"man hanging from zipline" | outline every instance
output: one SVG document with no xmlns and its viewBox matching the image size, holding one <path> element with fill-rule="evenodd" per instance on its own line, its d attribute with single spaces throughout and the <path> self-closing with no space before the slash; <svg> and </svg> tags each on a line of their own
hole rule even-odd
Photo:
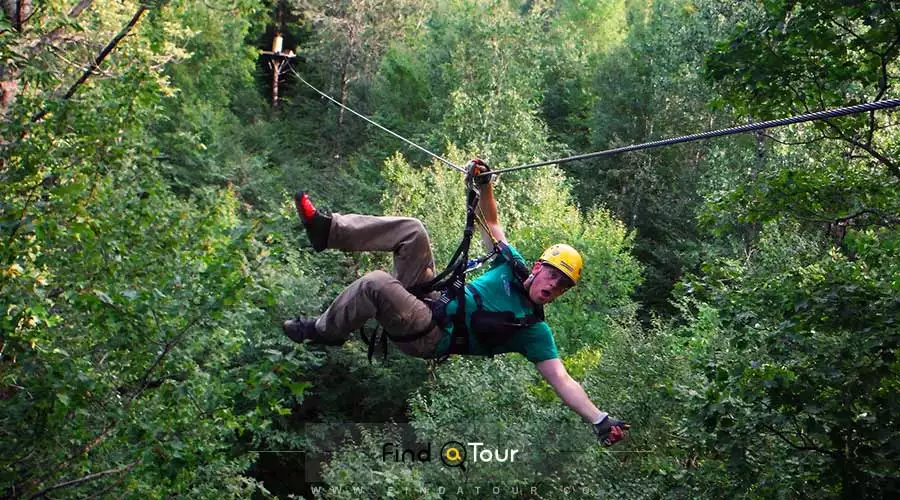
<svg viewBox="0 0 900 500">
<path fill-rule="evenodd" d="M 384 333 L 404 354 L 427 359 L 441 358 L 451 354 L 491 356 L 498 353 L 518 352 L 532 362 L 566 405 L 590 423 L 599 440 L 608 446 L 626 438 L 627 424 L 599 410 L 591 401 L 580 384 L 571 378 L 560 359 L 551 329 L 544 320 L 543 306 L 553 301 L 578 282 L 582 267 L 582 257 L 574 248 L 564 244 L 550 246 L 529 269 L 520 253 L 507 242 L 499 221 L 487 164 L 476 158 L 467 165 L 467 183 L 470 190 L 466 236 L 453 259 L 462 255 L 461 262 L 446 282 L 437 285 L 429 237 L 421 221 L 413 218 L 348 214 L 327 215 L 316 209 L 307 193 L 300 191 L 295 196 L 296 209 L 314 250 L 334 249 L 348 251 L 392 251 L 394 267 L 392 274 L 379 270 L 368 273 L 345 288 L 322 315 L 284 321 L 285 334 L 294 341 L 336 346 L 345 343 L 352 333 L 374 317 L 384 329 Z M 489 271 L 465 285 L 465 265 L 475 208 L 482 212 L 482 237 L 492 248 L 493 261 Z M 374 333 L 370 348 L 370 359 L 375 343 Z"/>
</svg>

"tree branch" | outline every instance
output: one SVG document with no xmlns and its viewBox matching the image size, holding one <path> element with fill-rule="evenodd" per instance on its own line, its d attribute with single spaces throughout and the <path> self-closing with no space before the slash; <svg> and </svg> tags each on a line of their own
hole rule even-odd
<svg viewBox="0 0 900 500">
<path fill-rule="evenodd" d="M 68 15 L 72 18 L 78 17 L 84 10 L 92 4 L 93 0 L 81 0 L 78 4 L 71 9 Z"/>
<path fill-rule="evenodd" d="M 13 245 L 17 232 L 24 224 L 25 218 L 29 215 L 27 211 L 31 204 L 37 197 L 36 191 L 40 186 L 40 182 L 31 188 L 28 193 L 20 215 L 15 226 L 14 225 L 7 239 L 6 246 L 10 253 L 7 261 L 7 256 L 3 255 L 3 261 L 4 266 L 9 265 L 13 262 L 16 257 L 16 254 Z M 3 279 L 0 283 L 0 286 L 7 281 L 7 279 Z"/>
<path fill-rule="evenodd" d="M 53 47 L 53 43 L 60 39 L 65 32 L 66 25 L 57 27 L 48 33 L 42 35 L 32 42 L 27 43 L 22 49 L 24 54 L 31 58 L 43 51 L 43 46 Z M 74 20 L 91 4 L 93 0 L 83 0 L 69 12 L 68 17 Z M 65 42 L 77 42 L 83 40 L 84 37 L 78 36 L 71 36 L 62 40 Z"/>
<path fill-rule="evenodd" d="M 99 498 L 108 498 L 107 493 L 108 493 L 115 488 L 122 485 L 122 484 L 127 478 L 127 476 L 123 476 L 112 482 L 105 488 L 86 498 L 88 499 Z"/>
<path fill-rule="evenodd" d="M 95 58 L 85 70 L 81 76 L 69 89 L 62 98 L 62 100 L 67 100 L 73 96 L 76 91 L 89 77 L 99 66 L 109 54 L 137 23 L 141 17 L 149 8 L 142 4 L 135 13 L 129 22 L 107 45 Z M 32 118 L 33 123 L 41 120 L 49 113 L 49 109 L 45 108 Z"/>
<path fill-rule="evenodd" d="M 856 218 L 866 214 L 872 214 L 877 216 L 881 219 L 880 223 L 876 221 L 858 225 L 857 227 L 864 227 L 870 225 L 875 224 L 885 227 L 890 227 L 900 224 L 900 218 L 889 215 L 879 210 L 867 208 L 861 210 L 853 214 L 840 217 L 830 216 L 801 210 L 792 206 L 788 206 L 792 216 L 797 219 L 806 222 L 821 224 L 822 223 L 838 225 L 847 225 L 846 223 Z M 772 210 L 766 212 L 773 215 L 781 213 L 776 210 Z"/>
<path fill-rule="evenodd" d="M 249 272 L 247 276 L 243 276 L 225 290 L 225 292 L 220 299 L 193 319 L 180 330 L 171 340 L 167 341 L 163 350 L 157 357 L 141 378 L 140 387 L 132 396 L 127 403 L 129 405 L 147 389 L 149 382 L 149 377 L 167 356 L 171 351 L 187 334 L 193 326 L 201 320 L 205 318 L 210 311 L 232 293 L 240 289 L 245 285 L 249 278 Z M 259 268 L 265 259 L 256 262 L 253 271 Z"/>
<path fill-rule="evenodd" d="M 891 123 L 887 123 L 876 128 L 878 129 L 875 130 L 879 131 L 889 129 L 897 126 L 900 125 L 900 122 L 895 122 Z"/>
<path fill-rule="evenodd" d="M 781 440 L 793 448 L 802 451 L 814 451 L 829 455 L 830 456 L 834 456 L 836 452 L 812 445 L 808 446 L 800 445 L 795 443 L 781 433 L 771 425 L 765 425 L 766 428 L 775 434 Z"/>
<path fill-rule="evenodd" d="M 874 100 L 878 101 L 884 96 L 888 89 L 889 74 L 888 65 L 889 60 L 892 56 L 892 52 L 895 52 L 897 48 L 897 40 L 895 39 L 888 47 L 883 55 L 880 55 L 881 62 L 880 66 L 881 72 L 879 80 L 879 91 Z"/>
<path fill-rule="evenodd" d="M 114 429 L 116 424 L 115 422 L 109 425 L 97 436 L 79 450 L 73 453 L 61 464 L 56 469 L 56 471 L 61 471 L 67 467 L 75 458 L 91 451 L 95 447 L 104 441 L 111 433 Z M 51 475 L 47 474 L 41 479 L 44 480 Z"/>
<path fill-rule="evenodd" d="M 897 45 L 896 38 L 888 47 L 883 55 L 879 53 L 880 61 L 879 89 L 873 101 L 879 101 L 887 92 L 889 87 L 888 80 L 889 82 L 888 65 L 888 61 Z M 867 135 L 867 143 L 872 144 L 875 133 L 878 129 L 874 110 L 869 115 Z"/>
<path fill-rule="evenodd" d="M 45 489 L 28 498 L 29 500 L 44 497 L 51 491 L 74 486 L 110 475 L 126 472 L 139 463 L 138 460 L 127 465 L 120 467 L 88 475 L 81 478 L 63 482 Z"/>
<path fill-rule="evenodd" d="M 855 32 L 850 28 L 839 22 L 831 15 L 825 15 L 833 24 L 838 26 L 848 34 L 855 39 L 869 51 L 879 56 L 882 56 L 882 54 L 875 50 L 868 41 L 861 36 Z"/>
<path fill-rule="evenodd" d="M 865 151 L 880 162 L 887 167 L 890 172 L 900 180 L 900 167 L 870 145 L 862 142 L 857 139 L 847 136 L 840 127 L 833 123 L 833 121 L 828 119 L 823 120 L 827 125 L 837 132 L 840 138 L 845 141 L 856 146 Z"/>
<path fill-rule="evenodd" d="M 853 214 L 843 217 L 832 219 L 837 223 L 846 222 L 866 214 L 872 214 L 881 218 L 885 223 L 893 225 L 900 224 L 900 217 L 894 217 L 875 209 L 865 208 Z"/>
<path fill-rule="evenodd" d="M 833 139 L 837 138 L 827 136 L 824 134 L 810 140 L 802 141 L 786 141 L 778 139 L 774 136 L 768 133 L 763 132 L 763 135 L 767 138 L 771 140 L 780 144 L 793 146 L 800 145 L 807 145 L 815 143 L 824 140 Z"/>
</svg>

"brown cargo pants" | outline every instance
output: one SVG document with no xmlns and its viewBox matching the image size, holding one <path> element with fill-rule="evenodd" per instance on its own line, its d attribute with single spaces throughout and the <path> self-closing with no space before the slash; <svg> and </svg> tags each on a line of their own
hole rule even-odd
<svg viewBox="0 0 900 500">
<path fill-rule="evenodd" d="M 406 288 L 433 278 L 435 273 L 429 237 L 423 224 L 418 219 L 401 217 L 333 214 L 327 248 L 348 251 L 393 251 L 393 274 L 378 270 L 368 273 L 345 288 L 316 322 L 316 330 L 328 341 L 346 341 L 354 330 L 359 329 L 368 319 L 375 318 L 391 335 L 393 341 L 402 352 L 412 356 L 424 358 L 434 357 L 437 346 L 445 332 L 434 324 L 429 306 L 408 292 Z M 426 335 L 410 341 L 399 340 L 406 336 L 413 336 L 426 330 Z"/>
</svg>

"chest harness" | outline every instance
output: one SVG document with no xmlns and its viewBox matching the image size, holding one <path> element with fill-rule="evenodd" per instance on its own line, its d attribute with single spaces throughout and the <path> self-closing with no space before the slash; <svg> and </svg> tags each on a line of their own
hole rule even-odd
<svg viewBox="0 0 900 500">
<path fill-rule="evenodd" d="M 462 239 L 445 269 L 431 280 L 409 287 L 408 291 L 430 306 L 432 313 L 432 322 L 422 331 L 411 335 L 395 336 L 378 326 L 370 336 L 360 329 L 361 336 L 368 345 L 368 357 L 370 364 L 379 343 L 386 361 L 388 338 L 398 342 L 409 342 L 425 336 L 436 326 L 453 325 L 450 350 L 438 360 L 442 361 L 452 354 L 469 354 L 468 329 L 466 322 L 466 308 L 465 291 L 467 287 L 476 302 L 476 309 L 471 316 L 472 330 L 480 344 L 488 348 L 490 357 L 495 354 L 494 350 L 508 340 L 517 332 L 544 320 L 543 306 L 534 304 L 533 313 L 518 319 L 512 311 L 488 311 L 484 309 L 482 296 L 473 286 L 466 285 L 465 274 L 478 268 L 497 255 L 503 255 L 513 270 L 512 286 L 528 297 L 524 284 L 530 273 L 527 267 L 514 257 L 509 247 L 504 242 L 495 242 L 493 250 L 482 258 L 469 260 L 469 251 L 473 234 L 480 193 L 471 170 L 467 175 L 466 219 Z M 458 303 L 455 313 L 448 317 L 446 310 L 449 303 L 454 300 Z M 432 298 L 434 291 L 440 291 L 439 297 Z"/>
</svg>

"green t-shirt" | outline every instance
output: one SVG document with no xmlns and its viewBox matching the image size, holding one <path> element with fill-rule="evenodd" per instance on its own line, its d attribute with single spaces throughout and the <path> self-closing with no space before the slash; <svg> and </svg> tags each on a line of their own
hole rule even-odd
<svg viewBox="0 0 900 500">
<path fill-rule="evenodd" d="M 514 286 L 516 279 L 512 267 L 504 256 L 501 254 L 495 257 L 489 270 L 469 284 L 478 291 L 482 299 L 484 309 L 492 312 L 512 311 L 518 319 L 534 313 L 534 306 L 520 286 Z M 541 321 L 515 333 L 510 339 L 494 348 L 493 354 L 512 352 L 522 353 L 530 362 L 538 362 L 559 357 L 552 331 L 546 322 Z M 471 291 L 466 287 L 466 325 L 469 330 L 468 337 L 469 354 L 485 356 L 492 354 L 487 348 L 479 343 L 471 329 L 471 315 L 477 306 Z M 445 326 L 445 334 L 436 351 L 441 355 L 449 350 L 453 327 L 452 323 Z M 457 311 L 457 303 L 455 299 L 447 305 L 447 314 L 450 318 Z M 525 260 L 514 247 L 508 246 L 515 259 L 525 264 Z"/>
</svg>

